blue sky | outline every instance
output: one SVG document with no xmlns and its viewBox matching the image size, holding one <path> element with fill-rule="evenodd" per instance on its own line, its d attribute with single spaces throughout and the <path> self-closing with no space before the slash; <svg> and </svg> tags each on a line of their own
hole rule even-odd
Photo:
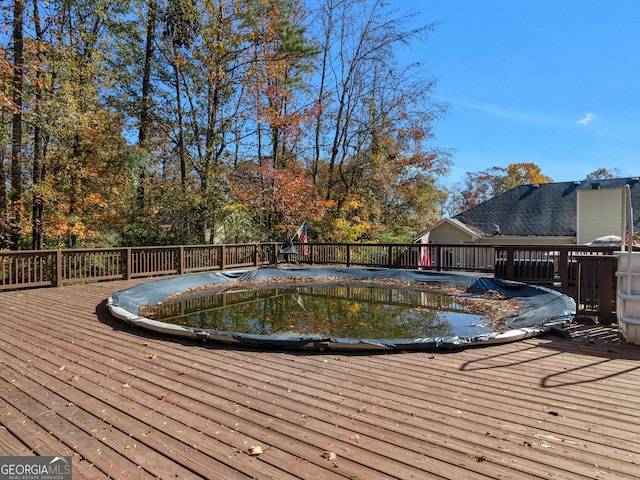
<svg viewBox="0 0 640 480">
<path fill-rule="evenodd" d="M 423 62 L 437 82 L 435 97 L 450 106 L 446 118 L 435 123 L 435 146 L 452 149 L 454 163 L 448 184 L 462 180 L 467 171 L 475 172 L 496 166 L 505 167 L 511 163 L 531 162 L 540 166 L 542 173 L 559 182 L 583 179 L 587 174 L 600 168 L 619 169 L 623 176 L 640 176 L 640 0 L 388 0 L 400 11 L 420 12 L 420 22 L 439 22 L 424 45 L 415 45 L 402 55 L 406 60 Z"/>
</svg>

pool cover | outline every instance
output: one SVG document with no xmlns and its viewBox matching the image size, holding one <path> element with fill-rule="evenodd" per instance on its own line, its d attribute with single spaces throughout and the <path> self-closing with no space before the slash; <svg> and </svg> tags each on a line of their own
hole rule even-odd
<svg viewBox="0 0 640 480">
<path fill-rule="evenodd" d="M 301 268 L 275 268 L 204 273 L 167 278 L 143 283 L 131 288 L 117 292 L 108 300 L 108 307 L 114 316 L 136 326 L 167 334 L 230 344 L 265 347 L 326 350 L 372 350 L 435 351 L 470 346 L 488 345 L 519 340 L 548 332 L 553 327 L 570 323 L 575 314 L 575 303 L 573 299 L 548 288 L 521 283 L 501 280 L 482 276 L 413 270 L 355 268 Z M 502 331 L 468 337 L 458 336 L 431 338 L 384 339 L 348 338 L 333 338 L 287 333 L 264 335 L 220 331 L 175 325 L 146 318 L 139 315 L 140 307 L 160 304 L 179 293 L 208 286 L 227 285 L 232 288 L 235 283 L 248 281 L 268 283 L 270 279 L 306 279 L 356 281 L 368 280 L 372 281 L 397 280 L 405 282 L 418 282 L 425 285 L 450 285 L 477 293 L 494 291 L 519 302 L 521 309 L 516 316 L 510 317 Z"/>
</svg>

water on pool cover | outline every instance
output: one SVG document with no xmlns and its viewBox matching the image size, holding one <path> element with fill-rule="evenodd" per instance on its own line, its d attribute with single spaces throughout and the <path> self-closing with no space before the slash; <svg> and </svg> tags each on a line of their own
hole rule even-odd
<svg viewBox="0 0 640 480">
<path fill-rule="evenodd" d="M 286 333 L 297 335 L 315 335 L 323 337 L 347 338 L 391 339 L 481 335 L 497 330 L 496 322 L 487 320 L 487 315 L 466 298 L 421 289 L 337 284 L 282 286 L 277 288 L 237 289 L 219 293 L 203 292 L 188 295 L 155 307 L 147 316 L 168 323 L 197 328 L 237 333 L 267 335 Z"/>
</svg>

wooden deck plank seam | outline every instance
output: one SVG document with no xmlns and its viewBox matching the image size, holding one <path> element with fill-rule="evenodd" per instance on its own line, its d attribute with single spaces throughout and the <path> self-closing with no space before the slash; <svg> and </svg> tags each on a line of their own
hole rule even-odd
<svg viewBox="0 0 640 480">
<path fill-rule="evenodd" d="M 148 371 L 147 374 L 148 376 Z M 391 460 L 393 459 L 388 459 Z"/>
</svg>

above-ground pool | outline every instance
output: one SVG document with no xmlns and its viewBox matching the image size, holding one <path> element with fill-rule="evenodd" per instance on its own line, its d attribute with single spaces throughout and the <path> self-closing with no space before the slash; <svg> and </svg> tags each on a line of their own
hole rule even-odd
<svg viewBox="0 0 640 480">
<path fill-rule="evenodd" d="M 112 315 L 134 325 L 167 334 L 229 344 L 264 347 L 346 350 L 443 350 L 464 346 L 487 345 L 518 340 L 548 332 L 552 327 L 569 323 L 576 313 L 573 299 L 547 288 L 481 276 L 412 270 L 345 268 L 275 268 L 195 274 L 152 281 L 115 293 L 107 302 Z M 276 308 L 273 301 L 268 301 L 268 308 L 282 311 L 279 320 L 265 314 L 259 298 L 271 295 L 274 290 L 281 301 Z M 207 316 L 199 317 L 191 311 L 194 304 L 208 311 Z M 518 308 L 504 309 L 491 302 L 506 302 Z M 484 312 L 473 311 L 473 302 L 485 305 Z M 255 321 L 256 311 L 270 320 Z M 319 297 L 326 297 L 326 307 L 320 302 Z M 360 297 L 376 298 L 346 298 L 355 293 Z M 239 315 L 247 315 L 247 320 L 239 321 Z M 325 313 L 331 318 L 315 318 Z M 372 328 L 382 322 L 382 328 Z"/>
</svg>

